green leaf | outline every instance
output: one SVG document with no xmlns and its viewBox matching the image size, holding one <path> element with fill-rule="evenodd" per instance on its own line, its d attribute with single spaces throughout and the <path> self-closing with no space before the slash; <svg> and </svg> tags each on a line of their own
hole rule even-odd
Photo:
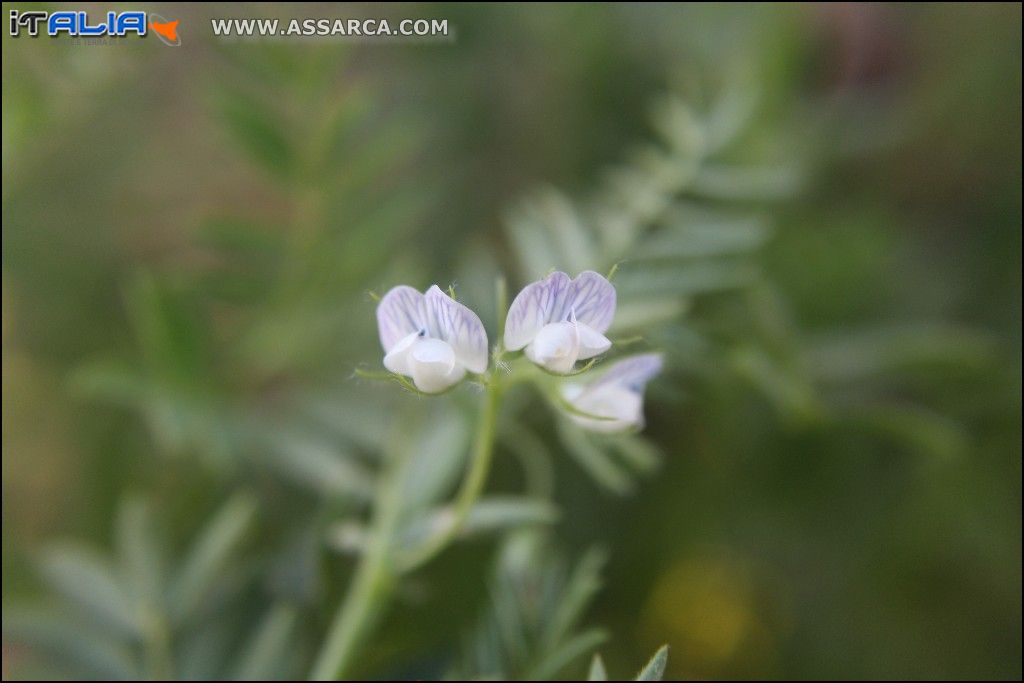
<svg viewBox="0 0 1024 683">
<path fill-rule="evenodd" d="M 126 302 L 133 327 L 147 367 L 151 373 L 165 380 L 184 385 L 194 385 L 208 379 L 209 361 L 207 341 L 204 334 L 206 327 L 197 315 L 194 303 L 152 273 L 139 272 L 126 290 Z"/>
<path fill-rule="evenodd" d="M 120 585 L 117 575 L 105 560 L 92 551 L 72 545 L 54 545 L 44 551 L 39 564 L 42 577 L 56 590 L 74 603 L 86 613 L 123 635 L 140 638 L 143 630 L 137 613 L 129 595 Z"/>
<path fill-rule="evenodd" d="M 797 423 L 806 423 L 821 418 L 823 409 L 814 386 L 802 372 L 788 364 L 775 359 L 763 349 L 750 346 L 736 349 L 730 354 L 730 362 L 737 373 L 749 381 L 765 395 L 784 417 Z"/>
<path fill-rule="evenodd" d="M 652 111 L 652 121 L 655 127 L 676 153 L 682 156 L 696 156 L 701 154 L 706 143 L 707 134 L 703 124 L 690 106 L 677 96 L 667 96 L 656 102 Z"/>
<path fill-rule="evenodd" d="M 472 507 L 462 530 L 463 535 L 468 536 L 502 531 L 526 525 L 540 525 L 556 523 L 559 515 L 557 509 L 551 502 L 514 496 L 501 496 L 496 495 L 482 498 Z"/>
<path fill-rule="evenodd" d="M 367 89 L 353 85 L 334 101 L 327 117 L 327 124 L 323 134 L 325 171 L 344 169 L 350 166 L 355 148 L 366 139 L 364 126 L 370 119 L 375 120 L 379 112 L 375 111 L 372 95 Z M 374 135 L 369 139 L 376 140 L 378 136 Z"/>
<path fill-rule="evenodd" d="M 73 371 L 69 379 L 69 388 L 78 395 L 134 409 L 149 398 L 151 391 L 151 383 L 140 370 L 121 361 L 113 360 L 97 360 L 87 362 Z"/>
<path fill-rule="evenodd" d="M 499 532 L 527 525 L 536 525 L 551 524 L 558 520 L 558 510 L 550 502 L 511 496 L 491 496 L 482 498 L 472 507 L 458 535 L 463 538 Z M 425 520 L 420 519 L 411 535 L 424 538 L 447 525 L 451 515 L 451 506 L 446 506 L 428 514 Z"/>
<path fill-rule="evenodd" d="M 588 654 L 606 637 L 601 630 L 575 631 L 576 625 L 598 586 L 604 555 L 596 550 L 589 551 L 566 578 L 565 564 L 547 541 L 549 534 L 536 529 L 524 529 L 504 536 L 490 592 L 490 609 L 474 631 L 468 645 L 468 659 L 463 670 L 451 673 L 453 678 L 462 680 L 486 677 L 521 680 L 546 680 L 557 674 L 578 657 Z"/>
<path fill-rule="evenodd" d="M 352 207 L 347 204 L 342 208 L 338 220 L 344 222 L 345 230 L 320 246 L 319 253 L 309 254 L 310 259 L 320 257 L 320 266 L 327 277 L 317 284 L 323 287 L 325 295 L 334 295 L 336 288 L 352 289 L 363 286 L 368 278 L 378 277 L 380 272 L 409 239 L 420 218 L 433 201 L 433 197 L 424 187 L 392 193 L 387 199 L 374 202 L 356 217 L 352 216 Z M 366 191 L 359 191 L 360 197 Z"/>
<path fill-rule="evenodd" d="M 712 166 L 706 165 L 701 170 L 691 187 L 696 194 L 712 199 L 727 201 L 776 201 L 791 198 L 800 191 L 804 183 L 804 177 L 798 168 L 784 166 L 746 167 Z"/>
<path fill-rule="evenodd" d="M 727 148 L 738 139 L 748 126 L 760 102 L 761 96 L 759 85 L 748 78 L 742 78 L 730 86 L 716 99 L 707 118 L 708 136 L 706 149 L 710 155 Z"/>
<path fill-rule="evenodd" d="M 331 442 L 308 435 L 295 432 L 291 433 L 281 433 L 271 437 L 271 445 L 264 453 L 263 461 L 275 471 L 293 482 L 304 486 L 323 495 L 350 497 L 362 501 L 372 498 L 375 486 L 375 479 L 372 473 L 341 448 Z"/>
<path fill-rule="evenodd" d="M 72 678 L 103 680 L 139 680 L 143 675 L 132 656 L 130 649 L 123 643 L 111 638 L 113 634 L 69 619 L 64 615 L 4 606 L 3 615 L 3 635 L 5 647 L 9 644 L 19 644 L 38 649 L 52 660 L 71 667 Z M 5 656 L 5 679 L 8 675 L 8 663 Z"/>
<path fill-rule="evenodd" d="M 122 502 L 117 516 L 117 546 L 122 571 L 131 591 L 133 601 L 144 614 L 155 612 L 163 609 L 163 581 L 162 558 L 155 542 L 155 532 L 152 525 L 150 506 L 143 498 L 131 497 Z"/>
<path fill-rule="evenodd" d="M 635 680 L 640 681 L 659 681 L 663 678 L 667 662 L 668 650 L 668 645 L 663 645 L 654 655 L 638 674 Z"/>
<path fill-rule="evenodd" d="M 540 224 L 534 221 L 527 207 L 529 202 L 525 201 L 511 208 L 505 216 L 506 232 L 516 253 L 525 278 L 530 280 L 543 277 L 553 268 L 559 265 L 557 246 L 551 234 Z"/>
<path fill-rule="evenodd" d="M 270 294 L 284 253 L 283 233 L 257 221 L 219 217 L 208 220 L 201 225 L 196 235 L 197 242 L 206 251 L 210 252 L 212 263 L 198 273 L 195 285 L 214 299 L 238 306 L 255 306 L 266 300 Z"/>
<path fill-rule="evenodd" d="M 534 498 L 544 500 L 551 498 L 554 488 L 554 475 L 552 461 L 552 455 L 547 443 L 525 424 L 521 421 L 511 418 L 502 423 L 499 437 L 502 445 L 518 458 L 525 480 L 525 491 Z"/>
<path fill-rule="evenodd" d="M 991 335 L 967 328 L 941 324 L 916 324 L 885 326 L 855 330 L 845 330 L 842 335 L 819 336 L 811 338 L 807 356 L 810 369 L 814 376 L 828 382 L 861 382 L 880 377 L 889 378 L 894 373 L 905 372 L 916 367 L 982 368 L 994 359 L 997 344 Z"/>
<path fill-rule="evenodd" d="M 315 422 L 317 427 L 321 427 L 329 432 L 332 438 L 343 439 L 370 452 L 376 452 L 388 433 L 390 408 L 384 401 L 374 400 L 367 396 L 365 391 L 337 392 L 326 395 L 315 395 L 299 398 L 299 406 L 302 414 Z"/>
<path fill-rule="evenodd" d="M 238 547 L 256 515 L 256 504 L 253 498 L 245 494 L 237 494 L 224 505 L 207 525 L 193 544 L 172 586 L 169 604 L 177 621 L 184 621 L 200 607 Z"/>
<path fill-rule="evenodd" d="M 422 122 L 412 117 L 393 117 L 383 123 L 379 118 L 375 123 L 374 135 L 364 135 L 343 154 L 334 159 L 327 159 L 328 167 L 336 179 L 334 190 L 348 201 L 356 201 L 361 193 L 374 197 L 372 190 L 391 187 L 386 183 L 381 182 L 384 176 L 415 154 L 423 139 Z"/>
<path fill-rule="evenodd" d="M 622 297 L 677 296 L 689 296 L 741 289 L 750 285 L 760 277 L 760 271 L 754 264 L 741 260 L 716 259 L 707 261 L 699 260 L 692 262 L 647 264 L 643 267 L 637 264 L 625 266 L 620 270 L 617 287 Z"/>
<path fill-rule="evenodd" d="M 542 639 L 549 648 L 553 648 L 572 631 L 592 599 L 602 585 L 601 572 L 606 560 L 605 552 L 591 548 L 578 563 L 565 588 L 558 606 L 547 622 Z"/>
<path fill-rule="evenodd" d="M 591 629 L 571 638 L 543 658 L 534 668 L 529 678 L 536 680 L 548 680 L 557 674 L 576 659 L 584 655 L 606 641 L 608 635 L 601 629 Z"/>
<path fill-rule="evenodd" d="M 225 679 L 227 667 L 225 661 L 229 656 L 231 649 L 238 640 L 235 625 L 228 619 L 222 618 L 198 623 L 182 631 L 176 643 L 175 670 L 180 680 L 188 681 L 217 680 Z"/>
<path fill-rule="evenodd" d="M 952 460 L 968 452 L 969 437 L 963 425 L 945 415 L 920 406 L 895 402 L 879 402 L 871 405 L 838 405 L 833 411 L 837 419 L 861 429 L 887 436 L 927 455 L 943 460 Z"/>
<path fill-rule="evenodd" d="M 616 462 L 609 452 L 595 445 L 582 430 L 564 420 L 559 423 L 558 434 L 564 447 L 582 468 L 600 485 L 609 491 L 618 495 L 627 495 L 633 491 L 633 482 L 628 472 Z"/>
<path fill-rule="evenodd" d="M 284 123 L 273 109 L 267 104 L 236 89 L 222 89 L 218 94 L 218 109 L 226 127 L 234 139 L 248 155 L 267 169 L 280 175 L 286 175 L 293 170 L 295 151 L 285 132 Z"/>
<path fill-rule="evenodd" d="M 593 657 L 590 666 L 587 681 L 607 681 L 608 679 L 607 671 L 600 653 L 596 653 Z"/>
<path fill-rule="evenodd" d="M 287 657 L 292 637 L 298 618 L 298 612 L 295 607 L 287 604 L 276 604 L 267 613 L 242 651 L 234 671 L 233 679 L 243 681 L 250 680 L 271 680 L 279 678 L 282 673 L 282 663 Z"/>
<path fill-rule="evenodd" d="M 636 471 L 642 473 L 649 473 L 658 468 L 662 460 L 662 456 L 658 448 L 649 441 L 640 436 L 633 434 L 622 434 L 607 436 L 608 441 L 629 465 Z"/>
<path fill-rule="evenodd" d="M 536 192 L 518 205 L 513 219 L 520 225 L 525 223 L 534 226 L 545 233 L 553 250 L 547 257 L 555 260 L 560 267 L 574 273 L 593 266 L 596 260 L 593 238 L 576 208 L 566 195 L 551 187 Z"/>
<path fill-rule="evenodd" d="M 498 533 L 524 526 L 552 524 L 558 520 L 558 510 L 550 502 L 513 496 L 491 496 L 481 498 L 470 510 L 463 525 L 459 530 L 458 537 L 463 539 Z M 438 533 L 450 523 L 452 512 L 450 505 L 419 513 L 400 534 L 398 541 L 403 547 L 415 546 L 434 534 Z M 346 521 L 335 525 L 328 531 L 328 542 L 339 551 L 348 553 L 363 552 L 369 540 L 369 532 L 365 526 L 355 521 Z"/>
<path fill-rule="evenodd" d="M 687 302 L 679 297 L 663 296 L 648 297 L 643 300 L 634 300 L 623 302 L 617 307 L 615 318 L 610 329 L 612 334 L 627 331 L 640 331 L 645 332 L 655 326 L 680 317 L 687 309 Z"/>
<path fill-rule="evenodd" d="M 631 255 L 633 259 L 657 260 L 706 258 L 739 254 L 755 251 L 764 245 L 772 233 L 762 221 L 756 218 L 737 219 L 725 218 L 704 219 L 698 223 L 692 223 L 692 219 L 684 215 L 669 220 L 667 226 L 643 240 Z"/>
<path fill-rule="evenodd" d="M 403 510 L 411 512 L 436 503 L 451 489 L 462 470 L 468 453 L 470 438 L 470 431 L 463 413 L 440 403 L 429 411 L 424 424 L 413 429 L 412 450 L 403 480 Z"/>
<path fill-rule="evenodd" d="M 499 580 L 496 585 L 492 585 L 489 592 L 493 613 L 493 623 L 497 637 L 495 638 L 497 651 L 492 659 L 494 672 L 502 670 L 500 653 L 504 653 L 509 664 L 508 671 L 517 671 L 530 657 L 530 646 L 529 627 L 526 622 L 527 616 L 517 593 Z"/>
</svg>

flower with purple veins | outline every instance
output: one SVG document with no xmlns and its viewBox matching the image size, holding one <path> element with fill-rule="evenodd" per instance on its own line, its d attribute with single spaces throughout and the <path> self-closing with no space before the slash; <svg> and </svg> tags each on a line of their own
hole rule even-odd
<svg viewBox="0 0 1024 683">
<path fill-rule="evenodd" d="M 643 395 L 646 383 L 661 371 L 663 363 L 661 354 L 651 353 L 633 356 L 614 363 L 596 379 L 588 383 L 568 384 L 562 388 L 563 396 L 573 409 L 569 414 L 570 419 L 586 429 L 601 432 L 616 432 L 643 427 Z"/>
<path fill-rule="evenodd" d="M 380 339 L 385 352 L 384 365 L 391 372 L 411 378 L 417 389 L 426 393 L 439 393 L 457 384 L 468 372 L 480 374 L 486 370 L 488 362 L 488 342 L 486 332 L 478 316 L 470 309 L 450 297 L 435 284 L 424 294 L 409 286 L 401 285 L 393 288 L 383 297 L 377 308 L 377 317 Z"/>
<path fill-rule="evenodd" d="M 577 361 L 595 357 L 610 349 L 611 341 L 604 336 L 612 321 L 616 304 L 616 291 L 606 278 L 593 271 L 584 271 L 573 280 L 564 272 L 556 271 L 544 279 L 527 285 L 514 299 L 509 309 L 504 332 L 504 346 L 511 351 L 523 349 L 527 358 L 549 371 L 558 374 L 566 374 L 572 371 Z"/>
</svg>

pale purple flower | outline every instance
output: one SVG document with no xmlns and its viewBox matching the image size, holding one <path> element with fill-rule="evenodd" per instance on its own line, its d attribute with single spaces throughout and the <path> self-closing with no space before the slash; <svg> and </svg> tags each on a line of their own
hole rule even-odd
<svg viewBox="0 0 1024 683">
<path fill-rule="evenodd" d="M 424 294 L 409 286 L 401 285 L 393 288 L 384 296 L 376 309 L 380 339 L 385 352 L 384 365 L 389 371 L 411 378 L 418 389 L 426 393 L 438 393 L 461 381 L 467 371 L 479 374 L 486 370 L 488 362 L 488 342 L 486 332 L 478 316 L 467 307 L 451 298 L 435 284 Z"/>
<path fill-rule="evenodd" d="M 523 349 L 526 356 L 535 363 L 554 373 L 563 374 L 571 372 L 576 362 L 594 357 L 608 350 L 612 344 L 603 334 L 609 327 L 615 312 L 616 296 L 615 289 L 607 279 L 594 271 L 584 271 L 574 279 L 557 270 L 544 279 L 528 285 L 517 295 L 509 309 L 504 332 L 504 343 L 506 348 L 513 351 Z"/>
<path fill-rule="evenodd" d="M 661 354 L 652 353 L 634 356 L 616 362 L 596 379 L 588 383 L 570 384 L 563 387 L 563 396 L 577 412 L 568 413 L 571 420 L 587 429 L 600 432 L 616 432 L 643 427 L 643 396 L 646 383 L 661 371 L 663 363 Z"/>
</svg>

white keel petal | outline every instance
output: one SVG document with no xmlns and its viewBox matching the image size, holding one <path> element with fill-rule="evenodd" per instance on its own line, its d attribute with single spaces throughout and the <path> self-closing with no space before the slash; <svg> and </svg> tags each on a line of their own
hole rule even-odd
<svg viewBox="0 0 1024 683">
<path fill-rule="evenodd" d="M 457 383 L 465 376 L 465 368 L 457 362 L 454 350 L 448 343 L 438 339 L 420 339 L 415 343 L 408 354 L 408 362 L 414 383 L 419 390 L 428 393 L 437 393 L 445 390 Z"/>
<path fill-rule="evenodd" d="M 553 373 L 564 374 L 571 372 L 579 357 L 580 351 L 580 338 L 577 324 L 570 322 L 559 322 L 549 324 L 544 326 L 526 348 L 525 355 L 532 361 Z"/>
</svg>

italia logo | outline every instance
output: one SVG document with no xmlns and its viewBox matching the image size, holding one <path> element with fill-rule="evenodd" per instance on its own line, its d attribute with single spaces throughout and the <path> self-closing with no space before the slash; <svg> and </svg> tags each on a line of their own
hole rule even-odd
<svg viewBox="0 0 1024 683">
<path fill-rule="evenodd" d="M 10 10 L 9 27 L 10 36 L 17 38 L 24 33 L 34 38 L 44 33 L 50 37 L 57 37 L 63 34 L 77 38 L 124 37 L 130 34 L 144 37 L 151 31 L 167 46 L 181 46 L 181 41 L 178 31 L 179 20 L 169 20 L 157 14 L 138 11 L 117 12 L 108 10 L 103 21 L 92 20 L 86 11 L 68 11 L 52 12 L 38 11 L 20 12 L 16 10 Z"/>
</svg>

